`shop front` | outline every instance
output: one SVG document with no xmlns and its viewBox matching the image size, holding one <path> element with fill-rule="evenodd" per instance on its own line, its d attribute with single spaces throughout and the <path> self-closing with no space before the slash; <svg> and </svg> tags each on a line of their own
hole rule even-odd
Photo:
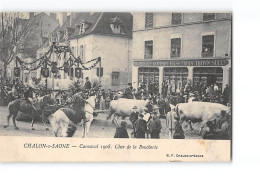
<svg viewBox="0 0 260 176">
<path fill-rule="evenodd" d="M 204 84 L 206 86 L 212 85 L 216 84 L 218 86 L 219 90 L 222 90 L 223 78 L 223 69 L 220 67 L 195 67 L 193 70 L 193 83 L 196 84 Z"/>
<path fill-rule="evenodd" d="M 166 67 L 164 68 L 163 69 L 163 80 L 165 83 L 165 84 L 169 85 L 173 93 L 174 92 L 180 92 L 182 88 L 183 87 L 187 84 L 188 78 L 188 68 L 186 67 Z"/>
<path fill-rule="evenodd" d="M 162 86 L 166 83 L 171 86 L 173 92 L 177 92 L 181 90 L 188 82 L 195 84 L 204 84 L 205 86 L 212 85 L 216 84 L 221 91 L 225 86 L 227 84 L 231 84 L 231 58 L 204 59 L 198 58 L 199 59 L 168 60 L 137 60 L 133 61 L 132 74 L 132 81 L 133 87 L 137 89 L 142 83 L 149 91 L 149 83 L 153 82 L 156 85 L 158 85 L 158 92 L 162 93 Z"/>
<path fill-rule="evenodd" d="M 150 92 L 158 92 L 159 90 L 159 86 L 158 88 L 159 82 L 159 68 L 153 67 L 142 67 L 138 68 L 138 83 L 139 87 L 143 87 L 144 88 Z"/>
</svg>

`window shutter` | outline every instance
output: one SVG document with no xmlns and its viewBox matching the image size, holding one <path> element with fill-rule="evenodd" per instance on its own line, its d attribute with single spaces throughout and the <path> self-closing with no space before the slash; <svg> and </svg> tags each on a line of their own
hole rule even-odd
<svg viewBox="0 0 260 176">
<path fill-rule="evenodd" d="M 206 21 L 215 20 L 215 13 L 203 13 L 203 21 Z"/>
<path fill-rule="evenodd" d="M 181 24 L 182 20 L 182 14 L 180 13 L 172 13 L 172 25 L 179 24 Z"/>
<path fill-rule="evenodd" d="M 153 13 L 146 13 L 145 16 L 145 28 L 152 28 L 153 26 Z"/>
</svg>

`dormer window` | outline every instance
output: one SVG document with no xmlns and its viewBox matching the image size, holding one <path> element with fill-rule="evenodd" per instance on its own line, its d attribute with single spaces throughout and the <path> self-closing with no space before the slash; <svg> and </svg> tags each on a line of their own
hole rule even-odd
<svg viewBox="0 0 260 176">
<path fill-rule="evenodd" d="M 79 33 L 80 35 L 80 25 L 78 25 L 80 24 L 76 25 L 76 29 Z"/>
<path fill-rule="evenodd" d="M 80 33 L 78 34 L 83 34 L 85 31 L 85 23 L 81 23 L 80 26 Z"/>
<path fill-rule="evenodd" d="M 110 25 L 111 29 L 114 34 L 120 34 L 121 32 L 121 26 L 123 22 L 116 16 L 116 17 L 111 19 L 112 23 Z"/>
<path fill-rule="evenodd" d="M 111 24 L 110 26 L 112 30 L 113 33 L 116 34 L 120 34 L 121 33 L 120 29 L 120 25 L 118 24 Z"/>
</svg>

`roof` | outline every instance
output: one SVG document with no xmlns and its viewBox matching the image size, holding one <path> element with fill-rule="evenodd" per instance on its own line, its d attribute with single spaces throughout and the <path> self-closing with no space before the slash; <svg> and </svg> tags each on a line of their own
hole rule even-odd
<svg viewBox="0 0 260 176">
<path fill-rule="evenodd" d="M 121 12 L 104 12 L 99 22 L 96 27 L 93 31 L 93 33 L 98 34 L 107 34 L 116 35 L 127 36 L 131 37 L 132 33 L 132 28 L 133 18 L 131 13 Z M 110 26 L 110 24 L 114 23 L 116 19 L 117 22 L 121 22 L 121 34 L 114 34 Z"/>
<path fill-rule="evenodd" d="M 72 24 L 71 27 L 76 28 L 76 25 L 80 24 L 82 22 L 86 22 L 90 25 L 89 26 L 85 31 L 83 34 L 79 35 L 78 36 L 78 31 L 74 30 L 74 31 L 69 37 L 69 39 L 78 38 L 87 34 L 91 33 L 92 31 L 95 27 L 99 20 L 99 19 L 102 15 L 102 13 L 101 12 L 97 12 L 93 13 L 88 12 L 86 13 L 78 13 L 76 17 L 75 16 L 75 20 L 72 20 Z"/>
<path fill-rule="evenodd" d="M 67 19 L 63 25 L 56 28 L 53 32 L 54 33 L 65 30 L 67 28 L 72 28 L 74 29 L 70 35 L 69 34 L 69 39 L 73 39 L 82 37 L 89 34 L 94 34 L 113 35 L 120 36 L 131 37 L 132 33 L 132 28 L 133 18 L 131 13 L 121 12 L 93 12 L 95 13 L 87 12 L 83 12 L 79 13 L 71 13 L 71 14 Z M 82 21 L 88 25 L 84 33 L 79 35 L 78 31 L 76 30 L 76 26 L 80 24 Z M 110 26 L 112 24 L 120 24 L 121 28 L 121 33 L 119 34 L 114 34 Z M 66 40 L 63 37 L 60 41 L 61 42 Z M 70 19 L 73 18 L 72 20 L 72 24 L 70 24 Z"/>
</svg>

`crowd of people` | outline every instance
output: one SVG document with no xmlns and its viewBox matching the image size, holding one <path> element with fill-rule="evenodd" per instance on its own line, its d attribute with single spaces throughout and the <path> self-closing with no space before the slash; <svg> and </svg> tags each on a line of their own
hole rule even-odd
<svg viewBox="0 0 260 176">
<path fill-rule="evenodd" d="M 130 120 L 132 124 L 133 130 L 131 133 L 132 137 L 137 138 L 150 138 L 159 139 L 162 127 L 161 120 L 159 119 L 158 112 L 158 108 L 159 107 L 155 106 L 150 113 L 147 107 L 143 108 L 143 113 L 141 113 L 137 112 L 137 108 L 138 107 L 134 106 L 130 118 Z M 127 122 L 123 120 L 120 124 L 116 129 L 115 135 L 114 138 L 129 138 L 128 133 L 126 127 Z"/>
<path fill-rule="evenodd" d="M 136 138 L 160 138 L 160 134 L 162 126 L 161 123 L 160 118 L 165 118 L 167 113 L 171 110 L 170 104 L 175 106 L 179 103 L 186 103 L 190 101 L 197 101 L 219 103 L 227 106 L 231 106 L 231 95 L 230 88 L 227 84 L 222 93 L 221 88 L 218 88 L 217 84 L 206 85 L 202 83 L 197 83 L 193 85 L 191 81 L 188 81 L 184 87 L 177 92 L 172 91 L 173 89 L 168 85 L 166 81 L 163 82 L 161 93 L 159 93 L 158 86 L 155 85 L 155 82 L 151 82 L 151 85 L 147 87 L 142 83 L 139 84 L 137 90 L 133 88 L 131 83 L 123 90 L 110 90 L 112 89 L 104 90 L 97 82 L 91 83 L 88 76 L 83 86 L 78 82 L 75 83 L 74 87 L 67 91 L 61 91 L 55 94 L 56 99 L 58 104 L 63 104 L 68 102 L 70 95 L 80 92 L 87 94 L 91 93 L 94 87 L 97 95 L 95 108 L 101 110 L 109 109 L 110 103 L 113 100 L 120 98 L 147 100 L 148 102 L 147 106 L 143 109 L 143 113 L 139 114 L 134 107 L 133 111 L 130 118 L 131 124 L 132 122 L 133 131 L 131 135 Z M 1 96 L 8 102 L 9 102 L 15 99 L 22 98 L 28 99 L 28 97 L 35 98 L 46 94 L 46 90 L 38 89 L 34 89 L 17 81 L 13 82 L 6 82 L 5 85 L 1 81 Z M 122 121 L 116 129 L 115 138 L 125 138 L 129 137 L 126 128 L 126 122 Z M 176 119 L 176 129 L 173 138 L 185 138 L 184 133 L 178 119 Z"/>
</svg>

